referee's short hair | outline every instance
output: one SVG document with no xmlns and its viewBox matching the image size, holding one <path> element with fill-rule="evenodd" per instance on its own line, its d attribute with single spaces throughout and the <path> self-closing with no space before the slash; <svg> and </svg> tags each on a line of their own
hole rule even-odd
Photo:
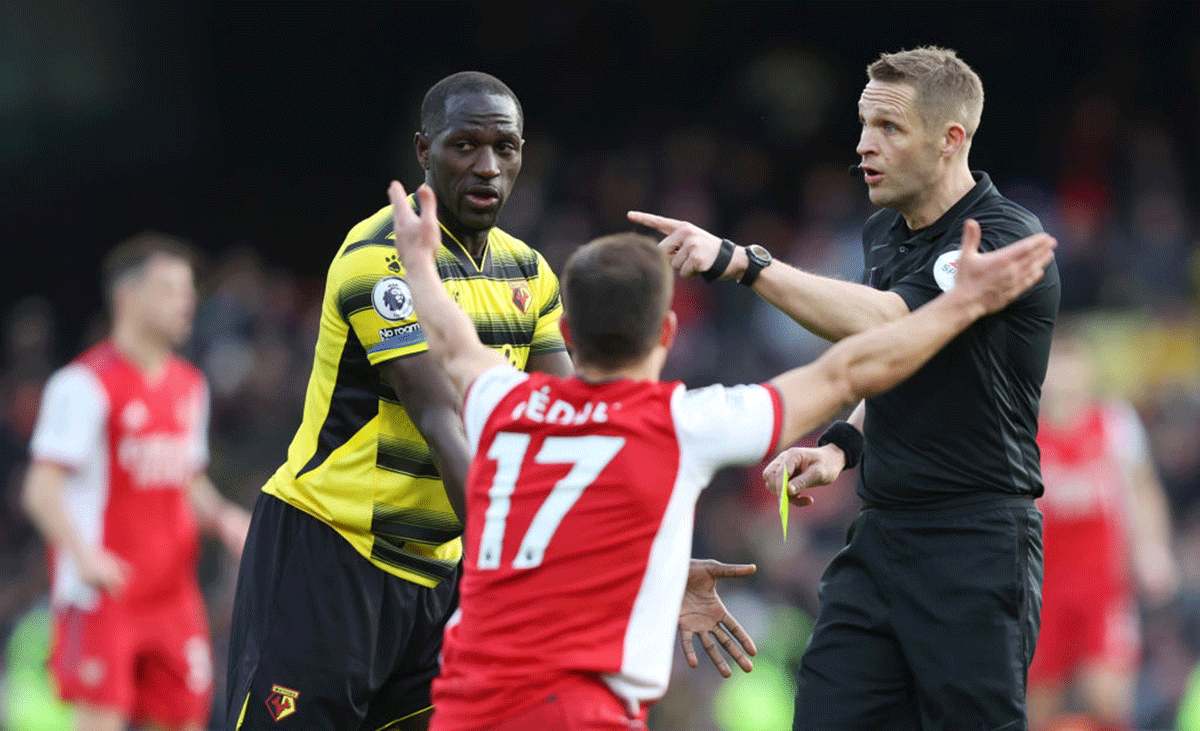
<svg viewBox="0 0 1200 731">
<path fill-rule="evenodd" d="M 420 116 L 422 134 L 431 138 L 437 135 L 445 126 L 447 101 L 454 96 L 463 93 L 488 94 L 510 97 L 516 107 L 519 127 L 523 130 L 523 111 L 519 100 L 514 92 L 504 82 L 492 75 L 475 71 L 463 71 L 445 77 L 432 86 L 426 93 L 422 102 Z"/>
<path fill-rule="evenodd" d="M 142 276 L 146 271 L 147 265 L 154 259 L 161 256 L 185 261 L 195 269 L 197 264 L 197 256 L 194 249 L 184 240 L 158 231 L 144 231 L 120 243 L 108 252 L 103 261 L 102 270 L 104 296 L 110 307 L 117 288 Z"/>
<path fill-rule="evenodd" d="M 673 289 L 673 275 L 666 257 L 649 237 L 631 232 L 598 238 L 578 249 L 568 260 L 563 270 L 562 285 L 564 317 L 571 337 L 575 358 L 580 362 L 607 369 L 618 368 L 635 362 L 649 354 L 658 342 L 663 320 L 669 310 Z"/>
<path fill-rule="evenodd" d="M 868 78 L 872 81 L 909 84 L 915 88 L 917 97 L 917 110 L 926 128 L 933 129 L 947 122 L 956 121 L 963 125 L 969 141 L 978 128 L 982 113 L 984 94 L 980 78 L 953 50 L 932 46 L 924 46 L 915 49 L 883 54 L 867 67 Z"/>
</svg>

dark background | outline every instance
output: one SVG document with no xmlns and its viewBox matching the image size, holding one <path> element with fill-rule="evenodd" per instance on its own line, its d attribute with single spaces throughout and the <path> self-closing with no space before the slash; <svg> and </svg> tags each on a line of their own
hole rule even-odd
<svg viewBox="0 0 1200 731">
<path fill-rule="evenodd" d="M 4 0 L 0 7 L 0 223 L 12 276 L 0 304 L 26 294 L 45 293 L 64 311 L 91 311 L 99 302 L 95 270 L 103 249 L 146 226 L 182 234 L 212 254 L 234 244 L 252 244 L 269 262 L 318 276 L 348 227 L 383 204 L 387 179 L 417 180 L 410 147 L 416 108 L 423 90 L 446 73 L 469 68 L 493 72 L 512 86 L 525 106 L 529 149 L 549 141 L 578 153 L 659 139 L 665 131 L 696 123 L 757 139 L 772 150 L 775 206 L 786 207 L 795 200 L 796 171 L 817 160 L 850 164 L 857 133 L 855 103 L 867 64 L 882 51 L 931 43 L 954 47 L 982 75 L 988 100 L 971 162 L 1000 180 L 1022 175 L 1052 180 L 1064 165 L 1059 144 L 1074 103 L 1092 93 L 1161 120 L 1184 139 L 1193 139 L 1200 114 L 1196 80 L 1200 59 L 1200 14 L 1195 3 L 735 3 L 215 3 Z M 752 97 L 754 66 L 781 53 L 812 61 L 816 74 L 793 93 L 811 95 L 812 130 L 800 137 L 779 135 L 774 112 Z M 555 194 L 569 199 L 589 175 L 582 169 Z M 1187 170 L 1196 168 L 1196 146 L 1190 143 Z"/>
</svg>

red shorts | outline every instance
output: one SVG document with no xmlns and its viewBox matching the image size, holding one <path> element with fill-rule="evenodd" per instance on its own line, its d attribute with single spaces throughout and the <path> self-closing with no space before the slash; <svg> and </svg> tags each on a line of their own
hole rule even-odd
<svg viewBox="0 0 1200 731">
<path fill-rule="evenodd" d="M 64 702 L 80 702 L 121 711 L 135 724 L 150 720 L 164 726 L 180 726 L 190 723 L 207 724 L 212 692 L 213 667 L 205 607 L 197 588 L 193 586 L 168 601 L 131 609 L 105 598 L 97 609 L 88 611 L 72 607 L 56 610 L 49 666 Z"/>
<path fill-rule="evenodd" d="M 544 697 L 533 706 L 524 708 L 512 714 L 481 724 L 456 715 L 452 705 L 442 710 L 437 701 L 428 731 L 527 731 L 531 729 L 542 731 L 646 731 L 647 706 L 642 706 L 637 717 L 631 717 L 622 701 L 600 680 L 592 676 L 576 675 L 547 686 Z"/>
<path fill-rule="evenodd" d="M 1101 593 L 1048 594 L 1044 597 L 1040 632 L 1033 661 L 1029 673 L 1029 686 L 1034 687 L 1057 687 L 1072 680 L 1074 673 L 1083 666 L 1099 665 L 1112 669 L 1133 671 L 1139 661 L 1141 638 L 1135 600 L 1126 592 L 1110 591 Z"/>
</svg>

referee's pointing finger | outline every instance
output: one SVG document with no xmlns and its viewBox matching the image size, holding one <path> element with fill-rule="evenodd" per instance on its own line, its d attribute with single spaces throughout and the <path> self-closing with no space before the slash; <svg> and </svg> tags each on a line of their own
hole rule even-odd
<svg viewBox="0 0 1200 731">
<path fill-rule="evenodd" d="M 632 222 L 655 229 L 664 234 L 671 234 L 685 223 L 678 220 L 647 213 L 636 211 L 628 211 L 627 216 Z"/>
</svg>

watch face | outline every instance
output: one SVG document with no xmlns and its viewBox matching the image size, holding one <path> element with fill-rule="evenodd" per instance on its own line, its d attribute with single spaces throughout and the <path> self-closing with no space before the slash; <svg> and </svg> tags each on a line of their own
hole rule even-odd
<svg viewBox="0 0 1200 731">
<path fill-rule="evenodd" d="M 757 263 L 763 266 L 771 262 L 772 258 L 770 252 L 760 245 L 755 244 L 747 247 L 747 256 Z"/>
</svg>

